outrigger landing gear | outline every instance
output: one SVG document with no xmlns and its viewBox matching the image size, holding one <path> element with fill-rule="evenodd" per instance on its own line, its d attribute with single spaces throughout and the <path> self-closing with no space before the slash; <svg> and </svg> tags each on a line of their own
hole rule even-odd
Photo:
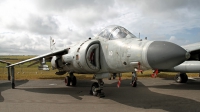
<svg viewBox="0 0 200 112">
<path fill-rule="evenodd" d="M 15 77 L 14 70 L 15 72 L 14 67 L 15 66 L 12 66 L 7 68 L 11 71 L 9 72 L 8 72 L 8 76 L 9 74 L 10 73 L 11 75 L 11 81 L 12 89 L 15 89 Z"/>
<path fill-rule="evenodd" d="M 90 94 L 95 96 L 99 96 L 101 99 L 101 97 L 105 97 L 104 93 L 102 92 L 104 83 L 102 79 L 98 79 L 98 83 L 96 82 L 93 83 L 91 87 Z"/>
<path fill-rule="evenodd" d="M 76 86 L 77 80 L 76 81 L 76 76 L 73 76 L 75 75 L 71 72 L 70 71 L 69 76 L 66 76 L 65 80 L 65 84 L 66 86 L 70 86 L 70 83 L 72 86 Z"/>
<path fill-rule="evenodd" d="M 8 79 L 10 82 L 10 67 L 6 68 L 8 69 Z M 7 66 L 11 65 L 9 64 L 11 63 L 7 63 Z"/>
</svg>

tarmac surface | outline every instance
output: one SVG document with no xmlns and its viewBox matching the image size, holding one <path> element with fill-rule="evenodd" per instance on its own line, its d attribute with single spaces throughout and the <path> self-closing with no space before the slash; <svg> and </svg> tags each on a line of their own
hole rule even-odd
<svg viewBox="0 0 200 112">
<path fill-rule="evenodd" d="M 9 81 L 4 80 L 0 80 L 0 112 L 64 112 L 111 112 L 131 112 L 135 111 L 146 112 L 162 112 L 166 111 L 175 112 L 200 112 L 200 80 L 190 80 L 185 84 L 180 84 L 176 83 L 172 80 L 163 79 L 159 78 L 142 78 L 138 80 L 138 87 L 134 88 L 130 86 L 130 80 L 122 80 L 120 88 L 117 88 L 117 80 L 104 80 L 105 83 L 104 88 L 105 98 L 100 98 L 95 96 L 91 96 L 89 93 L 90 88 L 92 84 L 96 80 L 78 80 L 77 87 L 66 87 L 63 80 L 20 80 L 16 81 L 16 89 L 11 89 L 11 85 Z"/>
</svg>

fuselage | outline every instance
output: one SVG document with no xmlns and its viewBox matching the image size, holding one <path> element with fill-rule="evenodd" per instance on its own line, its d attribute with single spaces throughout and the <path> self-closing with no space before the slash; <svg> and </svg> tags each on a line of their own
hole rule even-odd
<svg viewBox="0 0 200 112">
<path fill-rule="evenodd" d="M 90 38 L 87 40 L 77 44 L 68 48 L 68 52 L 60 56 L 54 56 L 51 61 L 53 67 L 63 71 L 81 73 L 93 73 L 91 74 L 100 73 L 116 73 L 131 72 L 137 69 L 145 70 L 150 69 L 168 69 L 176 66 L 180 64 L 186 60 L 187 51 L 181 47 L 175 44 L 169 42 L 163 41 L 152 41 L 144 40 L 137 38 L 132 34 L 124 28 L 119 26 L 110 26 L 105 29 L 97 36 L 92 39 Z"/>
</svg>

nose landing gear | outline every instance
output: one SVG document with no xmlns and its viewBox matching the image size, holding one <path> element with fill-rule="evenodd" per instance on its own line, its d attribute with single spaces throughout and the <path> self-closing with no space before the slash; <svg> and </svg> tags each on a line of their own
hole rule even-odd
<svg viewBox="0 0 200 112">
<path fill-rule="evenodd" d="M 104 83 L 102 79 L 98 79 L 98 83 L 96 82 L 93 83 L 91 87 L 90 94 L 95 96 L 99 96 L 100 98 L 105 97 L 105 94 L 102 92 Z"/>
</svg>

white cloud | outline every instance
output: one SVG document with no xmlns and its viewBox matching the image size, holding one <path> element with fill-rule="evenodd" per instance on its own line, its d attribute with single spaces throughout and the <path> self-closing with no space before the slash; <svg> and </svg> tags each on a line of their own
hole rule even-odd
<svg viewBox="0 0 200 112">
<path fill-rule="evenodd" d="M 0 47 L 1 51 L 3 51 L 3 54 L 33 54 L 31 55 L 42 53 L 43 51 L 48 52 L 47 46 L 47 44 L 49 49 L 49 40 L 46 38 L 40 36 L 34 35 L 27 35 L 29 34 L 22 32 L 24 33 L 8 33 L 4 35 L 0 35 L 0 43 L 2 43 Z"/>
<path fill-rule="evenodd" d="M 116 0 L 84 0 L 86 1 L 78 0 L 36 0 L 32 1 L 28 0 L 6 0 L 0 2 L 0 54 L 41 54 L 49 52 L 49 37 L 51 36 L 55 39 L 57 48 L 62 48 L 96 35 L 105 27 L 109 25 L 120 25 L 126 28 L 137 36 L 140 31 L 142 38 L 146 37 L 150 40 L 165 40 L 180 44 L 185 44 L 193 42 L 192 41 L 189 34 L 187 39 L 177 35 L 181 33 L 194 28 L 200 28 L 199 19 L 200 15 L 199 13 L 200 7 L 198 6 L 199 2 L 198 0 L 189 1 L 185 0 L 169 0 L 165 1 L 155 0 L 148 1 L 140 0 L 122 0 L 124 1 Z M 175 37 L 170 35 L 176 35 Z"/>
<path fill-rule="evenodd" d="M 178 38 L 174 36 L 171 36 L 168 41 L 179 44 L 180 45 L 185 45 L 189 43 L 188 40 L 187 40 L 183 38 Z"/>
</svg>

